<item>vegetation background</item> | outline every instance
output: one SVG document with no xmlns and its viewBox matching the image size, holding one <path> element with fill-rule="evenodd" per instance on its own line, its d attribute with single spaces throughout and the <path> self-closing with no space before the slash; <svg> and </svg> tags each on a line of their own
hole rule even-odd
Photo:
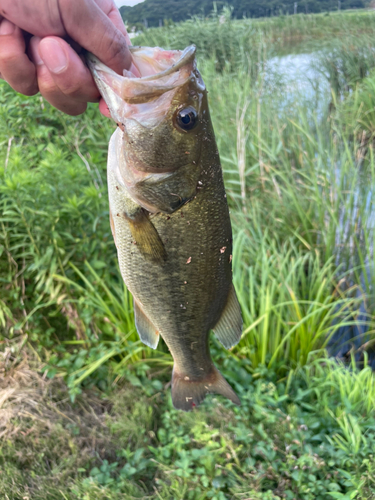
<svg viewBox="0 0 375 500">
<path fill-rule="evenodd" d="M 374 204 L 375 14 L 365 11 L 234 20 L 228 8 L 205 19 L 199 18 L 175 25 L 146 30 L 135 43 L 181 48 L 194 42 L 198 49 L 198 64 L 209 92 L 210 108 L 222 161 L 234 232 L 233 275 L 246 324 L 240 345 L 227 352 L 212 338 L 212 357 L 243 400 L 240 409 L 218 397 L 210 397 L 198 410 L 186 415 L 173 409 L 170 398 L 171 357 L 162 343 L 156 352 L 142 346 L 135 331 L 131 297 L 121 281 L 109 225 L 105 175 L 108 140 L 115 126 L 101 117 L 94 105 L 81 117 L 68 117 L 49 106 L 43 99 L 17 95 L 1 81 L 0 106 L 0 491 L 3 498 L 14 500 L 168 499 L 365 500 L 375 498 L 374 469 L 375 436 L 374 335 Z M 304 64 L 302 81 L 292 66 Z"/>
<path fill-rule="evenodd" d="M 259 0 L 218 0 L 214 2 L 210 0 L 191 0 L 187 1 L 175 0 L 146 0 L 132 7 L 122 6 L 120 11 L 126 24 L 139 26 L 145 24 L 150 27 L 172 21 L 177 22 L 184 21 L 196 16 L 209 16 L 214 7 L 219 13 L 223 7 L 230 7 L 234 18 L 239 19 L 244 18 L 286 15 L 297 13 L 302 13 L 306 14 L 340 10 L 364 8 L 370 4 L 370 0 L 300 0 L 296 2 L 292 0 L 263 0 L 259 3 Z M 295 3 L 297 4 L 295 13 Z"/>
</svg>

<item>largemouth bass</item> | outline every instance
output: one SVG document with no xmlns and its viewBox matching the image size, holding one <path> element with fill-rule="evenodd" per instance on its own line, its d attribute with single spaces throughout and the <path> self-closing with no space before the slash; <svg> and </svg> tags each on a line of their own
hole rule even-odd
<svg viewBox="0 0 375 500">
<path fill-rule="evenodd" d="M 117 250 L 121 274 L 134 299 L 135 324 L 141 340 L 155 350 L 161 334 L 174 359 L 172 382 L 172 400 L 176 408 L 188 411 L 200 403 L 208 393 L 219 393 L 239 405 L 239 398 L 214 365 L 209 351 L 209 334 L 212 329 L 225 348 L 230 348 L 240 340 L 242 329 L 241 311 L 232 282 L 232 233 L 219 156 L 210 117 L 205 86 L 196 67 L 194 45 L 182 51 L 164 50 L 157 48 L 130 47 L 134 63 L 142 77 L 136 77 L 126 70 L 122 77 L 106 67 L 92 55 L 88 55 L 88 63 L 97 85 L 118 127 L 110 140 L 108 159 L 108 183 L 111 227 Z"/>
</svg>

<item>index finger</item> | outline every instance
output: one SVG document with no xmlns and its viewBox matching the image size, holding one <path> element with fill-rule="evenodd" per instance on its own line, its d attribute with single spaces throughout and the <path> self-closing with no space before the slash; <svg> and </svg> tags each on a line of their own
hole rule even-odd
<svg viewBox="0 0 375 500">
<path fill-rule="evenodd" d="M 128 48 L 128 41 L 125 36 L 125 27 L 121 28 L 119 15 L 112 10 L 114 5 L 112 0 L 95 0 L 81 2 L 69 0 L 60 0 L 60 11 L 62 20 L 67 34 L 87 50 L 91 52 L 95 55 L 106 65 L 118 73 L 122 74 L 123 69 L 129 69 L 132 61 L 130 52 Z M 103 7 L 107 12 L 103 11 Z"/>
<path fill-rule="evenodd" d="M 126 30 L 124 22 L 118 9 L 112 0 L 94 0 L 99 7 L 108 17 L 120 32 L 124 34 L 128 45 L 132 45 L 128 34 Z"/>
</svg>

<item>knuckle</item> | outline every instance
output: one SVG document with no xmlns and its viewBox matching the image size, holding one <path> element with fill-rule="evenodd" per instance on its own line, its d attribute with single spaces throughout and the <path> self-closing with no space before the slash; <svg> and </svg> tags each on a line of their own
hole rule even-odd
<svg viewBox="0 0 375 500">
<path fill-rule="evenodd" d="M 56 82 L 60 90 L 67 98 L 81 102 L 85 103 L 93 99 L 96 99 L 98 93 L 96 88 L 91 79 L 90 75 L 83 72 L 79 72 L 64 75 L 64 78 L 59 78 Z"/>
<path fill-rule="evenodd" d="M 107 65 L 112 66 L 117 66 L 121 60 L 122 63 L 125 59 L 130 65 L 130 54 L 128 50 L 126 45 L 124 45 L 124 37 L 120 31 L 116 30 L 114 35 L 110 38 L 105 37 L 102 42 L 103 48 L 105 53 L 108 54 L 107 61 Z"/>
<path fill-rule="evenodd" d="M 85 112 L 87 105 L 82 103 L 76 103 L 72 105 L 72 103 L 68 103 L 70 104 L 66 104 L 56 105 L 55 107 L 66 114 L 73 116 L 77 116 Z M 50 104 L 54 105 L 53 103 Z"/>
<path fill-rule="evenodd" d="M 60 93 L 54 81 L 50 79 L 47 79 L 43 80 L 39 80 L 39 86 L 41 94 L 46 97 L 47 101 L 49 97 L 49 96 L 53 96 Z"/>
<path fill-rule="evenodd" d="M 82 95 L 84 93 L 81 88 L 77 83 L 72 83 L 65 86 L 60 87 L 63 94 L 69 98 L 74 99 L 80 99 Z"/>
<path fill-rule="evenodd" d="M 34 71 L 29 67 L 20 67 L 19 62 L 12 58 L 0 59 L 0 78 L 4 79 L 15 91 L 28 96 L 35 95 L 38 91 L 38 87 Z"/>
<path fill-rule="evenodd" d="M 34 83 L 23 83 L 16 87 L 13 87 L 16 91 L 24 95 L 29 96 L 33 96 L 37 94 L 39 90 L 37 84 L 33 82 Z"/>
<path fill-rule="evenodd" d="M 3 68 L 12 68 L 18 65 L 19 55 L 17 54 L 12 53 L 8 52 L 0 51 L 0 67 Z"/>
</svg>

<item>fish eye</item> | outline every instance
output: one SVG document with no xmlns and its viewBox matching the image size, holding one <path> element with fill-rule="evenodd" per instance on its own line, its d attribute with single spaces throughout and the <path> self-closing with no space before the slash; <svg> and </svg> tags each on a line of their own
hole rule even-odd
<svg viewBox="0 0 375 500">
<path fill-rule="evenodd" d="M 176 116 L 177 125 L 183 130 L 185 131 L 189 131 L 193 129 L 196 125 L 198 122 L 198 114 L 194 107 L 190 106 L 189 107 L 179 110 Z"/>
</svg>

